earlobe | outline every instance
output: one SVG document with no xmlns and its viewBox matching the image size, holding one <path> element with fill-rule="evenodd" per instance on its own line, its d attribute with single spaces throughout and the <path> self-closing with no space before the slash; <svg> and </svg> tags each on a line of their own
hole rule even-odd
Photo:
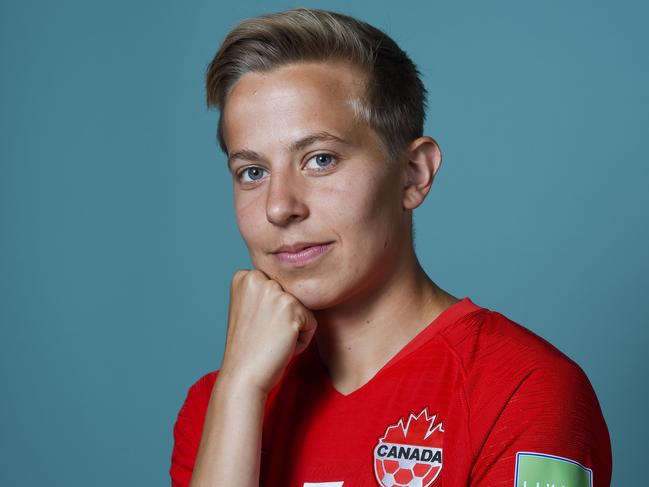
<svg viewBox="0 0 649 487">
<path fill-rule="evenodd" d="M 413 209 L 421 205 L 429 192 L 435 176 L 441 165 L 442 159 L 441 149 L 432 137 L 424 136 L 414 140 L 410 145 L 406 162 L 403 201 L 404 209 Z"/>
</svg>

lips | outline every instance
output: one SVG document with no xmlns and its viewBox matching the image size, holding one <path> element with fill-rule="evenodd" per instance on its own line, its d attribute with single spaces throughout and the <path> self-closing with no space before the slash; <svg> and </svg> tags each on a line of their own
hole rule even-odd
<svg viewBox="0 0 649 487">
<path fill-rule="evenodd" d="M 310 247 L 316 247 L 326 245 L 332 242 L 296 242 L 298 243 L 284 245 L 274 251 L 273 253 L 296 253 L 302 250 L 306 249 Z"/>
<path fill-rule="evenodd" d="M 300 267 L 317 261 L 325 255 L 330 250 L 333 245 L 333 241 L 328 243 L 318 244 L 295 244 L 291 246 L 285 246 L 279 249 L 280 251 L 273 253 L 283 265 Z M 301 249 L 294 251 L 281 251 L 282 248 L 291 249 Z"/>
</svg>

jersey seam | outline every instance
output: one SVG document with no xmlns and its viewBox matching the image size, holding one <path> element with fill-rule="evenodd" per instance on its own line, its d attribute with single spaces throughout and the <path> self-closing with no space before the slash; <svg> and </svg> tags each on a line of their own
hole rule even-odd
<svg viewBox="0 0 649 487">
<path fill-rule="evenodd" d="M 459 354 L 451 344 L 443 333 L 439 333 L 438 336 L 445 344 L 459 364 L 462 377 L 462 382 L 461 391 L 465 408 L 467 412 L 467 422 L 465 428 L 472 450 L 471 454 L 472 460 L 475 455 L 472 435 L 469 426 L 471 418 L 471 410 L 468 399 L 468 395 L 466 391 L 466 384 L 468 375 L 463 361 Z"/>
<path fill-rule="evenodd" d="M 495 428 L 508 405 L 514 395 L 516 395 L 519 390 L 528 379 L 532 375 L 536 372 L 537 369 L 530 369 L 524 376 L 513 390 L 507 399 L 504 406 L 500 410 L 489 428 L 487 432 L 484 436 L 484 440 L 481 444 L 479 449 L 477 449 L 474 455 L 475 459 L 472 463 L 470 472 L 471 478 L 473 478 L 474 470 L 479 454 L 484 448 L 486 444 L 489 440 L 493 430 Z"/>
</svg>

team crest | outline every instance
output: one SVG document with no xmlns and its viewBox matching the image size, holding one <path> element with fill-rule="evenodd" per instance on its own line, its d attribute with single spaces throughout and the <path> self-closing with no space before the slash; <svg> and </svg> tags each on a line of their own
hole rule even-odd
<svg viewBox="0 0 649 487">
<path fill-rule="evenodd" d="M 442 465 L 443 421 L 436 422 L 437 414 L 429 417 L 428 411 L 425 407 L 418 415 L 410 414 L 405 425 L 402 417 L 397 423 L 387 427 L 384 436 L 379 439 L 374 449 L 374 468 L 375 476 L 379 484 L 384 487 L 429 487 L 435 482 L 441 473 Z"/>
</svg>

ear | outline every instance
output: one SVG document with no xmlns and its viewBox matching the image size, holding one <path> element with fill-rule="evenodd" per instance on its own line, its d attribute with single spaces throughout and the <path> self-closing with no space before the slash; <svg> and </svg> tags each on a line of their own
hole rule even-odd
<svg viewBox="0 0 649 487">
<path fill-rule="evenodd" d="M 413 209 L 421 205 L 431 188 L 435 176 L 441 165 L 442 159 L 442 155 L 439 146 L 433 138 L 428 136 L 423 136 L 416 139 L 409 145 L 405 162 L 406 166 L 403 175 L 403 205 L 404 209 Z"/>
</svg>

